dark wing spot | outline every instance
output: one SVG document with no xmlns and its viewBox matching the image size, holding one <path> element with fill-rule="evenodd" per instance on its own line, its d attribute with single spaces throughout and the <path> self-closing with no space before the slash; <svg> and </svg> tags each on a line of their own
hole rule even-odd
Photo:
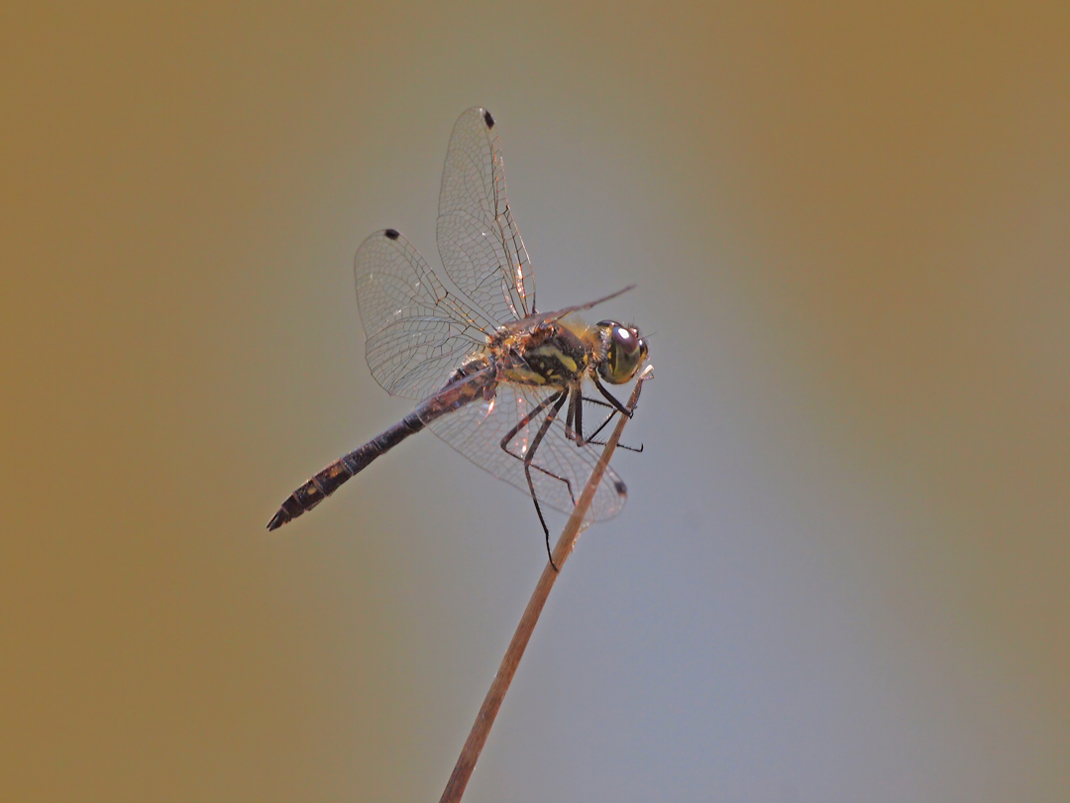
<svg viewBox="0 0 1070 803">
<path fill-rule="evenodd" d="M 617 479 L 614 484 L 615 489 L 619 495 L 623 496 L 627 494 L 627 489 L 625 484 L 621 479 Z"/>
<path fill-rule="evenodd" d="M 488 110 L 484 110 L 484 120 L 488 128 L 488 129 L 493 128 L 495 124 L 495 120 L 491 114 Z"/>
<path fill-rule="evenodd" d="M 391 228 L 384 231 L 386 237 L 392 240 L 397 240 L 401 234 L 396 230 Z"/>
</svg>

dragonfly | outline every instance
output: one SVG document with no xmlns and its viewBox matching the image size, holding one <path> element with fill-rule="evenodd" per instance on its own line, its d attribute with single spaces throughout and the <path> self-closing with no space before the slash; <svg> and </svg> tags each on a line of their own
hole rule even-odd
<svg viewBox="0 0 1070 803">
<path fill-rule="evenodd" d="M 465 110 L 453 127 L 443 171 L 437 222 L 437 243 L 444 273 L 437 273 L 403 235 L 391 227 L 371 234 L 359 247 L 354 262 L 357 303 L 366 338 L 366 358 L 373 377 L 388 393 L 420 402 L 408 416 L 359 448 L 344 455 L 305 482 L 285 500 L 267 526 L 272 531 L 315 507 L 370 463 L 413 434 L 427 428 L 469 460 L 532 497 L 550 554 L 549 533 L 542 506 L 569 513 L 598 460 L 596 436 L 617 415 L 633 415 L 606 387 L 629 382 L 649 358 L 648 345 L 636 327 L 607 319 L 589 326 L 576 315 L 633 288 L 629 287 L 598 300 L 546 313 L 536 312 L 533 268 L 508 203 L 500 141 L 491 112 L 478 107 Z M 615 470 L 607 467 L 583 523 L 608 519 L 622 511 L 628 491 Z M 585 406 L 598 412 L 592 431 L 585 431 Z"/>
</svg>

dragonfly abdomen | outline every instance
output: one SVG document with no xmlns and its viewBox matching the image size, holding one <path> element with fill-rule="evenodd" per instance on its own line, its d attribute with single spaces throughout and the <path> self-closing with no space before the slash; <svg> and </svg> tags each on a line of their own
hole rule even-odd
<svg viewBox="0 0 1070 803">
<path fill-rule="evenodd" d="M 274 530 L 291 520 L 312 509 L 358 472 L 362 470 L 374 460 L 406 438 L 422 430 L 426 426 L 416 411 L 366 444 L 338 459 L 309 479 L 286 499 L 268 525 L 267 530 Z"/>
<path fill-rule="evenodd" d="M 285 500 L 267 526 L 267 530 L 274 530 L 293 519 L 312 509 L 373 461 L 408 437 L 422 430 L 430 422 L 473 401 L 492 397 L 497 378 L 494 367 L 487 367 L 447 386 L 421 404 L 401 421 L 362 446 L 338 459 L 309 479 Z"/>
</svg>

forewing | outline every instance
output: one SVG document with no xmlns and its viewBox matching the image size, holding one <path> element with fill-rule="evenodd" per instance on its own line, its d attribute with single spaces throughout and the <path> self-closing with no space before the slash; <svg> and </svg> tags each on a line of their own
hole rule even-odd
<svg viewBox="0 0 1070 803">
<path fill-rule="evenodd" d="M 466 356 L 484 346 L 492 324 L 446 290 L 419 252 L 394 229 L 375 232 L 362 243 L 355 256 L 354 268 L 358 306 L 366 337 L 366 358 L 373 377 L 390 394 L 421 400 L 444 385 L 451 372 L 461 364 Z"/>
<path fill-rule="evenodd" d="M 534 309 L 534 281 L 530 261 L 508 204 L 504 170 L 499 141 L 491 114 L 482 108 L 470 108 L 461 115 L 454 127 L 446 157 L 440 194 L 437 239 L 441 260 L 449 278 L 497 325 L 527 317 Z"/>
<path fill-rule="evenodd" d="M 536 436 L 548 409 L 533 418 L 506 442 L 513 456 L 501 448 L 502 439 L 555 391 L 503 383 L 498 384 L 495 397 L 490 401 L 474 402 L 430 423 L 429 428 L 444 441 L 483 469 L 530 495 L 522 459 L 513 455 L 523 455 Z M 539 504 L 570 514 L 598 460 L 602 446 L 578 446 L 564 434 L 567 402 L 536 449 L 531 475 Z M 623 481 L 611 467 L 606 468 L 585 521 L 597 521 L 611 518 L 620 512 L 626 502 L 626 491 Z"/>
</svg>

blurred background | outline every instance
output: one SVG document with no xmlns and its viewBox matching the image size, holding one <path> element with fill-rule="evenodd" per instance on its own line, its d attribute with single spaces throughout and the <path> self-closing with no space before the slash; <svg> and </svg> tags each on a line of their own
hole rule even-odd
<svg viewBox="0 0 1070 803">
<path fill-rule="evenodd" d="M 1063 3 L 815 4 L 255 3 L 115 3 L 5 4 L 0 13 L 0 139 L 2 536 L 0 542 L 0 799 L 44 801 L 437 800 L 544 561 L 543 536 L 529 501 L 426 434 L 406 442 L 310 515 L 269 536 L 263 527 L 284 497 L 308 476 L 401 418 L 412 406 L 381 391 L 366 368 L 350 268 L 357 245 L 376 228 L 398 227 L 437 265 L 434 231 L 441 168 L 451 127 L 464 108 L 483 104 L 497 116 L 515 213 L 535 266 L 540 309 L 560 308 L 637 282 L 639 288 L 593 312 L 637 323 L 650 337 L 655 376 L 624 439 L 646 450 L 614 458 L 631 491 L 624 514 L 587 531 L 557 585 L 469 787 L 467 801 L 1064 801 L 1070 792 L 1070 7 Z"/>
</svg>

